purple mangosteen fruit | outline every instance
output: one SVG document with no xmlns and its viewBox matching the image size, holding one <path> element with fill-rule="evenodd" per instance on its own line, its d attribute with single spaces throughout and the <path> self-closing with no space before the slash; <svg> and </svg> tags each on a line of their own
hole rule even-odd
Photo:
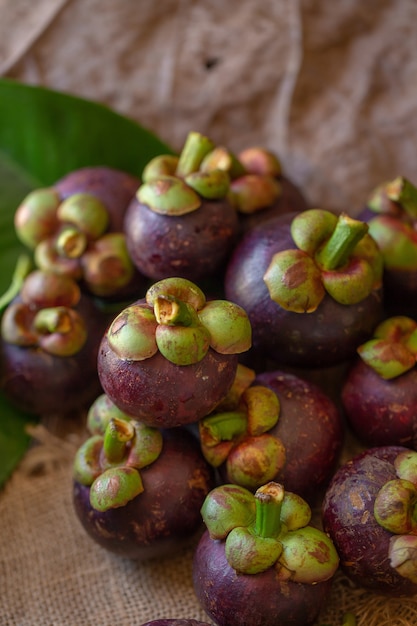
<svg viewBox="0 0 417 626">
<path fill-rule="evenodd" d="M 206 527 L 194 553 L 193 568 L 193 584 L 199 602 L 211 619 L 219 626 L 274 626 L 279 623 L 288 626 L 308 626 L 314 623 L 329 594 L 333 577 L 338 567 L 339 559 L 333 543 L 325 533 L 311 525 L 311 508 L 299 495 L 284 490 L 281 484 L 269 481 L 254 493 L 241 486 L 227 484 L 215 488 L 207 496 L 202 507 L 202 514 Z"/>
<path fill-rule="evenodd" d="M 195 284 L 183 278 L 171 277 L 154 283 L 147 291 L 145 299 L 136 302 L 122 310 L 112 322 L 103 337 L 98 357 L 98 373 L 104 391 L 120 409 L 149 425 L 166 428 L 196 422 L 215 408 L 228 392 L 233 382 L 238 364 L 238 355 L 249 349 L 251 342 L 251 328 L 247 315 L 241 307 L 225 300 L 207 300 L 203 291 Z"/>
<path fill-rule="evenodd" d="M 316 385 L 287 372 L 274 371 L 257 374 L 239 363 L 235 382 L 227 397 L 214 411 L 199 421 L 199 433 L 202 451 L 206 459 L 218 470 L 221 482 L 237 484 L 253 491 L 272 479 L 284 484 L 288 490 L 296 493 L 309 501 L 316 501 L 323 491 L 335 468 L 342 448 L 344 429 L 341 414 L 332 400 Z"/>
<path fill-rule="evenodd" d="M 81 293 L 79 286 L 72 278 L 40 270 L 33 270 L 25 277 L 18 295 L 9 303 L 2 316 L 0 349 L 1 389 L 10 402 L 21 409 L 33 414 L 68 414 L 87 407 L 101 390 L 97 369 L 97 355 L 102 336 L 109 322 L 109 316 L 98 308 L 92 299 Z"/>
<path fill-rule="evenodd" d="M 323 527 L 335 545 L 340 557 L 340 566 L 347 576 L 359 586 L 388 596 L 409 596 L 417 594 L 417 528 L 416 524 L 417 482 L 417 453 L 402 446 L 378 446 L 366 449 L 340 467 L 334 475 L 325 494 L 322 507 Z"/>
<path fill-rule="evenodd" d="M 253 329 L 253 356 L 269 357 L 278 366 L 308 368 L 326 367 L 340 364 L 355 356 L 357 346 L 368 338 L 383 314 L 382 301 L 382 258 L 376 243 L 368 233 L 368 225 L 345 214 L 336 215 L 326 210 L 311 209 L 297 214 L 289 213 L 273 218 L 249 231 L 235 248 L 227 268 L 225 278 L 225 294 L 227 299 L 240 305 L 247 313 Z"/>
<path fill-rule="evenodd" d="M 136 294 L 147 283 L 146 279 L 137 271 L 128 253 L 123 226 L 124 216 L 129 203 L 139 185 L 137 177 L 115 169 L 103 167 L 88 167 L 73 171 L 50 187 L 35 189 L 26 196 L 16 210 L 14 223 L 17 236 L 33 253 L 36 266 L 40 269 L 57 272 L 76 279 L 85 291 L 101 298 L 121 299 Z"/>
<path fill-rule="evenodd" d="M 358 358 L 351 366 L 342 388 L 341 399 L 348 423 L 358 438 L 368 446 L 399 445 L 417 449 L 417 370 L 416 366 L 417 348 L 417 322 L 406 316 L 393 316 L 385 320 L 378 325 L 370 339 L 358 347 Z"/>
<path fill-rule="evenodd" d="M 142 177 L 143 181 L 126 212 L 124 226 L 129 253 L 139 272 L 152 280 L 160 280 L 167 277 L 176 276 L 199 282 L 221 271 L 239 234 L 239 223 L 236 211 L 228 199 L 229 185 L 229 173 L 219 168 L 207 169 L 204 165 L 205 160 L 215 147 L 210 139 L 196 132 L 190 132 L 179 155 L 163 155 L 153 158 L 144 169 Z"/>
<path fill-rule="evenodd" d="M 254 146 L 244 149 L 236 156 L 243 168 L 243 172 L 239 172 L 231 179 L 230 196 L 238 212 L 243 233 L 256 225 L 278 215 L 290 212 L 300 212 L 306 210 L 310 207 L 301 189 L 284 174 L 280 160 L 274 152 L 261 147 Z"/>
<path fill-rule="evenodd" d="M 377 187 L 370 196 L 365 209 L 359 214 L 361 219 L 367 220 L 369 227 L 369 232 L 377 243 L 381 251 L 384 262 L 384 303 L 388 315 L 408 315 L 415 318 L 417 314 L 417 188 L 407 178 L 400 176 Z"/>
<path fill-rule="evenodd" d="M 190 543 L 197 535 L 201 527 L 200 509 L 207 494 L 213 486 L 213 472 L 201 454 L 198 442 L 192 434 L 181 428 L 162 430 L 147 426 L 114 408 L 114 418 L 108 401 L 106 415 L 101 424 L 96 417 L 93 434 L 79 447 L 74 461 L 73 476 L 73 500 L 76 513 L 88 535 L 98 544 L 109 551 L 128 558 L 142 560 L 171 555 Z M 100 395 L 96 402 L 103 403 Z"/>
</svg>

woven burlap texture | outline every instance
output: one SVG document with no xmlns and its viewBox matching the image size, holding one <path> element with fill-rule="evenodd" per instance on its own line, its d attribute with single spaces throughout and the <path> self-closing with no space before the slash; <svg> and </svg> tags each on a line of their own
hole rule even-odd
<svg viewBox="0 0 417 626">
<path fill-rule="evenodd" d="M 416 95 L 417 57 L 414 46 L 417 3 L 413 0 L 339 0 L 334 6 L 325 0 L 236 0 L 228 3 L 223 0 L 165 0 L 161 3 L 145 0 L 36 0 L 36 11 L 31 0 L 0 0 L 0 75 L 69 92 L 105 103 L 142 123 L 179 151 L 189 130 L 201 131 L 236 151 L 257 143 L 277 151 L 288 174 L 301 185 L 313 204 L 355 213 L 375 186 L 400 174 L 417 180 L 417 100 Z"/>
</svg>

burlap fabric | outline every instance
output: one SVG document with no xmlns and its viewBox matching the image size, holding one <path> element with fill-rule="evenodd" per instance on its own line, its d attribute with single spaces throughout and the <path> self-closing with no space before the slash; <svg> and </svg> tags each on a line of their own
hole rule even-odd
<svg viewBox="0 0 417 626">
<path fill-rule="evenodd" d="M 356 213 L 372 187 L 401 173 L 417 182 L 417 56 L 415 52 L 416 0 L 340 0 L 336 4 L 320 0 L 214 0 L 197 2 L 190 0 L 36 0 L 0 0 L 0 75 L 61 90 L 105 103 L 148 127 L 178 150 L 190 129 L 201 131 L 236 151 L 258 143 L 277 151 L 287 175 L 299 184 L 313 205 Z M 166 561 L 135 563 L 108 554 L 88 539 L 74 515 L 71 499 L 71 469 L 73 454 L 83 434 L 81 425 L 48 423 L 35 433 L 36 442 L 0 494 L 0 626 L 134 626 L 158 617 L 186 617 L 208 621 L 194 597 L 191 581 L 192 548 Z M 343 612 L 350 610 L 357 616 L 359 626 L 417 625 L 417 599 L 390 600 L 359 589 L 339 574 L 320 624 L 340 625 Z"/>
</svg>

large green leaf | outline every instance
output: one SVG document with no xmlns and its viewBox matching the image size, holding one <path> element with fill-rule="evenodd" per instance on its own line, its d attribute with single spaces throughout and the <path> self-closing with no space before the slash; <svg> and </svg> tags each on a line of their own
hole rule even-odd
<svg viewBox="0 0 417 626">
<path fill-rule="evenodd" d="M 147 161 L 157 154 L 173 152 L 170 148 L 153 134 L 132 120 L 121 116 L 104 105 L 42 88 L 25 85 L 11 80 L 0 80 L 0 295 L 8 288 L 18 256 L 22 249 L 14 230 L 13 219 L 16 208 L 20 202 L 31 189 L 52 184 L 70 171 L 86 166 L 103 165 L 114 167 L 140 176 Z M 29 439 L 25 431 L 25 423 L 34 419 L 13 408 L 0 393 L 0 486 L 4 483 L 26 450 Z"/>
</svg>

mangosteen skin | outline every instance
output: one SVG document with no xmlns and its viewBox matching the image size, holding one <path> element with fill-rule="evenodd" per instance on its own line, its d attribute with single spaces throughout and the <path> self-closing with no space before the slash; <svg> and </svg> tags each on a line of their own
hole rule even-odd
<svg viewBox="0 0 417 626">
<path fill-rule="evenodd" d="M 140 361 L 123 360 L 114 353 L 105 334 L 102 339 L 98 355 L 97 364 L 98 375 L 105 392 L 118 408 L 146 424 L 160 428 L 168 428 L 196 422 L 213 410 L 226 395 L 233 383 L 238 363 L 238 354 L 221 354 L 210 348 L 204 358 L 197 363 L 184 366 L 178 366 L 169 361 L 159 352 L 147 359 Z"/>
<path fill-rule="evenodd" d="M 375 499 L 381 487 L 388 481 L 398 478 L 393 463 L 398 454 L 408 450 L 402 446 L 380 446 L 370 448 L 359 454 L 339 468 L 332 478 L 323 500 L 322 511 L 323 527 L 333 541 L 340 558 L 340 567 L 349 578 L 362 587 L 391 596 L 409 596 L 417 593 L 417 585 L 399 574 L 391 567 L 388 555 L 389 544 L 392 534 L 377 523 L 373 513 Z"/>
<path fill-rule="evenodd" d="M 54 183 L 54 187 L 58 192 L 63 200 L 76 193 L 89 193 L 100 199 L 106 207 L 109 213 L 109 232 L 123 232 L 123 224 L 125 212 L 141 183 L 138 177 L 130 173 L 107 166 L 88 166 L 70 172 Z"/>
<path fill-rule="evenodd" d="M 248 353 L 248 358 L 269 357 L 277 366 L 293 366 L 302 368 L 323 367 L 339 364 L 356 356 L 356 348 L 371 336 L 372 332 L 383 316 L 382 295 L 381 290 L 376 290 L 359 303 L 347 306 L 338 303 L 326 294 L 317 309 L 310 313 L 296 313 L 285 310 L 271 299 L 263 277 L 275 253 L 284 250 L 296 248 L 290 233 L 291 222 L 297 213 L 288 213 L 267 221 L 250 230 L 240 241 L 235 248 L 227 267 L 224 281 L 226 298 L 240 305 L 246 311 L 252 326 L 253 347 Z"/>
<path fill-rule="evenodd" d="M 89 496 L 91 488 L 74 481 L 73 486 L 73 501 L 76 513 L 87 534 L 102 547 L 111 552 L 135 560 L 147 560 L 152 558 L 169 556 L 192 543 L 201 531 L 202 523 L 200 509 L 208 492 L 214 487 L 213 469 L 204 460 L 195 437 L 183 429 L 163 430 L 163 450 L 156 461 L 140 471 L 145 490 L 125 505 L 102 512 L 91 507 Z"/>
<path fill-rule="evenodd" d="M 286 490 L 296 493 L 311 503 L 316 502 L 333 474 L 340 456 L 344 439 L 344 426 L 341 414 L 335 403 L 316 385 L 297 376 L 283 371 L 277 370 L 258 374 L 253 384 L 267 387 L 276 393 L 280 403 L 280 414 L 277 424 L 268 432 L 279 438 L 285 446 L 286 460 L 284 467 L 274 479 L 285 485 Z"/>
<path fill-rule="evenodd" d="M 239 219 L 236 211 L 227 200 L 203 201 L 198 209 L 180 216 L 164 215 L 155 212 L 134 198 L 127 209 L 124 222 L 124 229 L 128 251 L 139 272 L 152 280 L 158 280 L 168 277 L 176 276 L 198 282 L 204 278 L 211 277 L 218 271 L 222 270 L 239 235 Z"/>
<path fill-rule="evenodd" d="M 37 347 L 31 348 L 19 346 L 0 340 L 0 348 L 1 390 L 9 401 L 19 409 L 31 414 L 42 415 L 58 414 L 65 416 L 86 409 L 102 391 L 97 372 L 97 357 L 102 335 L 110 320 L 108 314 L 98 309 L 93 300 L 87 295 L 82 295 L 79 303 L 75 308 L 83 317 L 87 324 L 88 335 L 86 343 L 78 353 L 72 356 L 64 357 L 52 355 Z"/>
<path fill-rule="evenodd" d="M 207 529 L 203 534 L 194 553 L 193 566 L 193 584 L 196 595 L 202 607 L 218 626 L 275 626 L 280 623 L 289 626 L 307 626 L 313 624 L 325 602 L 331 589 L 332 579 L 314 584 L 306 584 L 290 581 L 279 581 L 274 567 L 255 575 L 237 573 L 229 564 L 225 555 L 224 541 L 211 539 Z"/>
<path fill-rule="evenodd" d="M 417 450 L 417 369 L 413 368 L 400 376 L 389 380 L 384 379 L 360 358 L 351 365 L 346 379 L 342 387 L 341 398 L 347 421 L 357 437 L 365 444 L 369 446 L 400 445 Z"/>
</svg>

